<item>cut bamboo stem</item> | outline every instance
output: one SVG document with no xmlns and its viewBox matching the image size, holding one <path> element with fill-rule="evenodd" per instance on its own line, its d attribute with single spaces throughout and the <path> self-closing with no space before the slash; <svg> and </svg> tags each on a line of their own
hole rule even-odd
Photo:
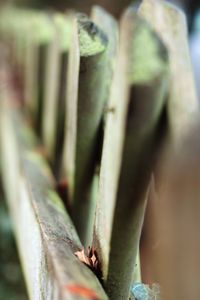
<svg viewBox="0 0 200 300">
<path fill-rule="evenodd" d="M 168 58 L 166 50 L 161 41 L 145 22 L 138 17 L 133 9 L 129 9 L 122 18 L 120 34 L 120 46 L 118 64 L 112 88 L 110 107 L 111 112 L 107 117 L 102 163 L 102 173 L 100 177 L 101 198 L 108 207 L 105 217 L 105 226 L 103 222 L 103 216 L 99 226 L 104 226 L 105 235 L 101 234 L 100 244 L 103 273 L 110 299 L 121 300 L 128 299 L 139 243 L 146 203 L 146 194 L 155 158 L 158 151 L 160 140 L 159 129 L 162 119 L 168 87 Z"/>
<path fill-rule="evenodd" d="M 106 100 L 105 94 L 107 89 L 107 84 L 105 76 L 105 71 L 107 67 L 107 53 L 108 41 L 106 36 L 93 22 L 89 20 L 83 15 L 79 15 L 74 22 L 73 41 L 70 51 L 68 79 L 67 105 L 66 114 L 66 132 L 64 156 L 64 162 L 65 174 L 69 183 L 69 192 L 72 203 L 74 221 L 80 235 L 81 239 L 86 246 L 90 238 L 88 235 L 88 222 L 90 215 L 91 200 L 92 184 L 98 156 L 98 149 L 100 145 L 100 128 L 103 112 L 105 106 Z"/>
<path fill-rule="evenodd" d="M 151 25 L 166 45 L 169 54 L 171 78 L 168 108 L 169 122 L 172 140 L 177 144 L 182 138 L 189 131 L 199 107 L 194 81 L 189 50 L 187 34 L 187 27 L 185 15 L 176 7 L 166 1 L 154 0 L 143 0 L 139 10 L 141 16 L 143 16 Z"/>
</svg>

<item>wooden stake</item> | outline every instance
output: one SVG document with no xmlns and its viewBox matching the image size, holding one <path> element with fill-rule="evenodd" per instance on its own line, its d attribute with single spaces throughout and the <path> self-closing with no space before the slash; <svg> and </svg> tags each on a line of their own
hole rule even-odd
<svg viewBox="0 0 200 300">
<path fill-rule="evenodd" d="M 33 120 L 36 128 L 39 135 L 41 135 L 42 123 L 44 96 L 45 69 L 46 63 L 47 49 L 56 33 L 53 24 L 53 22 L 51 18 L 48 14 L 33 12 L 33 14 L 27 14 L 27 18 L 30 17 L 29 24 L 27 21 L 29 28 L 27 35 L 26 65 L 25 88 L 25 96 L 27 108 L 28 112 L 30 113 Z"/>
<path fill-rule="evenodd" d="M 190 56 L 189 51 L 187 33 L 187 28 L 185 15 L 181 11 L 171 4 L 165 1 L 155 0 L 143 0 L 139 10 L 141 16 L 143 16 L 152 26 L 166 45 L 169 54 L 171 78 L 170 87 L 170 95 L 168 109 L 170 129 L 174 143 L 178 143 L 185 134 L 189 131 L 199 107 L 195 88 Z"/>
<path fill-rule="evenodd" d="M 94 22 L 105 32 L 108 38 L 109 43 L 106 51 L 107 67 L 104 72 L 105 84 L 105 92 L 104 94 L 106 106 L 105 107 L 103 124 L 102 133 L 102 137 L 104 133 L 105 120 L 107 113 L 106 113 L 108 102 L 109 102 L 111 85 L 113 79 L 113 75 L 115 68 L 116 62 L 116 58 L 118 47 L 118 26 L 116 20 L 104 10 L 100 7 L 94 6 L 92 10 L 91 17 Z M 98 207 L 105 203 L 103 203 L 98 196 L 99 186 L 99 173 L 95 174 L 94 187 L 94 191 L 92 194 L 93 199 L 91 201 L 93 204 L 93 208 L 91 205 L 90 214 L 91 221 L 88 225 L 88 230 L 90 230 L 89 236 L 93 236 L 93 245 L 95 249 L 98 249 L 98 240 L 96 227 L 98 223 L 100 208 Z M 103 209 L 107 210 L 107 206 L 104 206 Z M 95 232 L 94 237 L 93 235 L 93 231 Z M 101 153 L 101 148 L 100 151 Z"/>
<path fill-rule="evenodd" d="M 107 211 L 101 218 L 101 225 L 105 227 L 101 231 L 100 244 L 103 272 L 110 299 L 120 300 L 128 299 L 138 247 L 146 204 L 146 194 L 153 165 L 160 141 L 159 126 L 160 128 L 168 87 L 168 57 L 165 47 L 155 33 L 149 28 L 148 24 L 137 16 L 133 9 L 129 9 L 122 18 L 120 34 L 120 46 L 118 64 L 112 88 L 112 93 L 110 105 L 110 113 L 107 118 L 100 179 L 101 197 L 107 207 Z"/>
<path fill-rule="evenodd" d="M 68 15 L 57 14 L 53 17 L 56 33 L 52 41 L 48 48 L 47 53 L 47 59 L 45 75 L 45 90 L 43 110 L 42 125 L 42 134 L 44 143 L 48 151 L 48 155 L 55 171 L 58 168 L 57 163 L 59 158 L 57 157 L 62 155 L 62 145 L 60 145 L 61 134 L 62 128 L 64 125 L 64 113 L 65 109 L 64 105 L 65 101 L 66 79 L 67 73 L 68 55 L 68 51 L 70 46 L 71 34 L 71 29 L 72 17 L 69 13 Z"/>
<path fill-rule="evenodd" d="M 64 162 L 65 174 L 69 183 L 69 189 L 70 197 L 73 203 L 73 213 L 74 221 L 83 242 L 86 246 L 88 242 L 88 222 L 91 204 L 90 199 L 93 178 L 98 155 L 99 141 L 99 134 L 101 122 L 106 100 L 105 98 L 106 86 L 105 70 L 107 67 L 107 54 L 106 50 L 108 43 L 106 35 L 92 22 L 82 15 L 79 15 L 74 21 L 73 41 L 70 51 L 68 78 L 67 105 L 66 118 L 66 134 L 64 156 Z"/>
</svg>

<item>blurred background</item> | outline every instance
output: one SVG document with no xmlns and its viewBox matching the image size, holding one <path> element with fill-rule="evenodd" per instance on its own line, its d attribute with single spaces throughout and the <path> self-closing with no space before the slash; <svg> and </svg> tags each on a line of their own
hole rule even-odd
<svg viewBox="0 0 200 300">
<path fill-rule="evenodd" d="M 28 299 L 18 258 L 16 246 L 12 232 L 12 227 L 9 218 L 2 189 L 0 187 L 0 300 L 23 300 Z M 63 11 L 66 9 L 72 8 L 82 12 L 89 13 L 92 6 L 96 4 L 103 6 L 105 8 L 117 18 L 119 18 L 124 8 L 128 6 L 131 2 L 130 0 L 55 0 L 1 0 L 0 5 L 7 3 L 22 6 L 27 6 L 42 9 L 54 9 Z M 170 2 L 174 3 L 186 12 L 189 33 L 188 37 L 190 44 L 191 55 L 198 94 L 200 100 L 200 0 L 171 0 Z"/>
<path fill-rule="evenodd" d="M 140 2 L 140 0 L 130 1 L 132 0 L 74 0 L 1 0 L 2 3 L 8 2 L 13 3 L 17 5 L 23 6 L 27 6 L 47 9 L 48 8 L 62 9 L 71 8 L 76 9 L 80 11 L 88 13 L 90 10 L 91 6 L 97 4 L 102 6 L 110 12 L 117 17 L 119 17 L 123 9 L 132 2 Z M 194 16 L 197 12 L 200 5 L 200 0 L 168 0 L 183 8 L 187 14 L 190 29 L 192 29 L 193 22 L 194 20 Z"/>
<path fill-rule="evenodd" d="M 12 230 L 12 226 L 10 220 L 4 197 L 3 196 L 3 191 L 0 185 L 0 300 L 24 300 L 28 299 L 23 278 L 22 271 L 20 267 L 18 255 L 16 246 Z"/>
<path fill-rule="evenodd" d="M 138 4 L 142 1 L 138 0 L 133 1 L 129 0 L 66 0 L 1 0 L 1 3 L 9 3 L 20 6 L 32 7 L 40 9 L 54 9 L 63 11 L 67 9 L 74 9 L 89 14 L 91 7 L 96 4 L 100 5 L 107 10 L 117 18 L 119 18 L 123 10 L 132 2 Z M 172 3 L 173 3 L 181 8 L 185 13 L 187 17 L 188 28 L 190 35 L 191 54 L 197 86 L 198 95 L 200 99 L 200 75 L 198 70 L 200 70 L 200 7 L 200 0 L 167 0 Z"/>
</svg>

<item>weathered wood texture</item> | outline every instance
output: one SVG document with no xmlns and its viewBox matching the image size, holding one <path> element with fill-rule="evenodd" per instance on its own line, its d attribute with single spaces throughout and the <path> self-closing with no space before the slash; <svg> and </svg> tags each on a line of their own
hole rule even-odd
<svg viewBox="0 0 200 300">
<path fill-rule="evenodd" d="M 92 21 L 82 15 L 73 16 L 72 38 L 70 43 L 66 35 L 63 19 L 48 14 L 32 12 L 21 12 L 12 22 L 13 10 L 9 15 L 8 30 L 3 38 L 10 44 L 13 57 L 12 62 L 19 64 L 24 72 L 25 90 L 25 107 L 32 115 L 39 134 L 41 133 L 51 162 L 57 164 L 60 131 L 64 130 L 64 149 L 59 177 L 67 180 L 73 220 L 83 243 L 87 247 L 92 241 L 92 232 L 94 223 L 93 244 L 98 253 L 102 267 L 103 279 L 111 300 L 128 300 L 130 292 L 146 206 L 146 195 L 156 156 L 160 148 L 161 138 L 166 135 L 162 130 L 166 124 L 163 118 L 166 106 L 172 140 L 176 144 L 190 128 L 198 108 L 189 55 L 185 20 L 182 13 L 169 4 L 156 0 L 144 0 L 137 14 L 133 6 L 126 11 L 120 22 L 119 42 L 117 23 L 109 14 L 97 7 L 93 8 L 91 16 Z M 75 257 L 74 252 L 82 248 L 72 223 L 55 191 L 56 184 L 51 172 L 44 159 L 36 138 L 14 105 L 13 95 L 5 86 L 0 86 L 0 143 L 1 147 L 3 180 L 17 239 L 29 293 L 31 299 L 84 299 L 84 291 L 91 295 L 90 299 L 107 299 L 102 287 L 92 272 Z M 17 29 L 15 26 L 22 17 L 22 21 Z M 63 64 L 63 56 L 70 64 Z M 100 175 L 96 171 L 100 165 Z M 64 114 L 66 118 L 64 128 Z"/>
<path fill-rule="evenodd" d="M 107 117 L 100 178 L 101 200 L 108 210 L 103 209 L 99 225 L 104 227 L 98 231 L 99 239 L 99 249 L 103 267 L 104 277 L 107 284 L 110 299 L 128 299 L 139 242 L 146 203 L 145 198 L 156 151 L 159 149 L 159 128 L 167 94 L 168 84 L 168 59 L 166 50 L 162 43 L 148 25 L 137 16 L 133 9 L 129 9 L 124 16 L 120 24 L 120 47 L 117 67 L 111 93 L 110 112 Z"/>
<path fill-rule="evenodd" d="M 26 110 L 32 117 L 36 125 L 37 123 L 38 129 L 41 127 L 42 105 L 42 101 L 40 101 L 43 97 L 44 88 L 43 84 L 44 80 L 44 76 L 45 56 L 48 44 L 52 39 L 55 33 L 50 16 L 48 14 L 32 10 L 19 10 L 9 6 L 1 10 L 1 37 L 5 43 L 9 46 L 10 56 L 10 64 L 12 65 L 13 71 L 17 76 L 17 88 L 23 92 L 23 97 L 20 101 L 24 100 Z"/>
<path fill-rule="evenodd" d="M 165 44 L 169 53 L 171 78 L 169 93 L 168 110 L 170 130 L 173 139 L 175 143 L 178 143 L 183 136 L 189 131 L 192 123 L 199 108 L 194 81 L 189 50 L 187 35 L 187 28 L 185 15 L 181 11 L 171 4 L 165 1 L 155 0 L 144 0 L 141 5 L 139 11 L 141 16 L 143 16 L 153 27 Z"/>
<path fill-rule="evenodd" d="M 89 227 L 94 205 L 94 200 L 92 196 L 93 180 L 95 173 L 95 168 L 98 162 L 98 153 L 101 146 L 101 137 L 100 132 L 103 113 L 106 103 L 107 97 L 106 97 L 109 86 L 111 67 L 109 62 L 110 53 L 107 36 L 100 28 L 84 16 L 80 15 L 74 21 L 73 41 L 70 51 L 70 58 L 68 75 L 66 115 L 66 127 L 64 157 L 64 174 L 67 178 L 69 182 L 69 189 L 72 205 L 73 217 L 81 238 L 85 245 L 91 242 L 90 234 L 91 230 Z"/>
<path fill-rule="evenodd" d="M 66 94 L 66 84 L 68 57 L 68 49 L 69 51 L 71 37 L 72 15 L 68 14 L 64 15 L 58 13 L 52 16 L 55 28 L 56 33 L 48 48 L 47 53 L 47 60 L 45 72 L 45 81 L 44 102 L 42 116 L 42 137 L 45 146 L 48 151 L 48 155 L 52 165 L 55 165 L 58 160 L 56 156 L 60 154 L 56 152 L 57 148 L 63 145 L 58 145 L 61 138 L 61 132 L 64 125 L 64 114 L 65 108 L 64 106 Z M 61 148 L 60 151 L 61 156 Z"/>
<path fill-rule="evenodd" d="M 4 189 L 8 200 L 11 216 L 26 280 L 30 299 L 85 299 L 84 292 L 89 294 L 88 299 L 108 299 L 97 279 L 90 269 L 83 264 L 75 257 L 74 252 L 81 249 L 82 247 L 73 225 L 61 201 L 55 191 L 55 181 L 48 166 L 42 156 L 38 147 L 37 140 L 28 125 L 23 121 L 20 113 L 10 105 L 10 101 L 14 96 L 1 89 L 0 110 L 1 114 L 0 121 L 0 134 L 1 156 Z"/>
<path fill-rule="evenodd" d="M 182 142 L 191 130 L 193 123 L 199 118 L 198 114 L 199 108 L 195 87 L 189 52 L 187 30 L 185 16 L 182 11 L 166 1 L 152 0 L 148 1 L 144 0 L 139 9 L 139 14 L 147 20 L 158 34 L 165 44 L 169 55 L 170 79 L 168 109 L 168 116 L 170 133 L 166 151 L 167 155 L 164 159 L 168 165 L 168 151 L 170 146 L 177 147 L 177 151 L 182 152 Z M 143 272 L 142 276 L 144 281 L 157 281 L 155 269 L 155 249 L 151 246 L 158 243 L 160 236 L 155 233 L 160 230 L 161 224 L 155 223 L 156 216 L 159 220 L 163 213 L 160 209 L 162 202 L 163 195 L 157 195 L 158 191 L 156 191 L 155 184 L 151 184 L 146 215 L 146 223 L 143 231 L 141 254 L 142 252 L 142 268 Z M 166 181 L 161 179 L 160 172 L 155 176 L 157 185 L 165 186 Z M 161 242 L 157 250 L 158 254 L 160 248 L 165 247 Z M 176 292 L 171 289 L 172 294 Z M 165 264 L 165 259 L 161 262 Z M 167 165 L 164 165 L 164 171 Z M 159 167 L 162 165 L 160 162 Z"/>
<path fill-rule="evenodd" d="M 104 31 L 108 38 L 108 46 L 106 56 L 106 62 L 107 66 L 104 71 L 105 84 L 104 89 L 105 105 L 104 109 L 104 113 L 102 116 L 102 136 L 104 136 L 105 125 L 109 103 L 112 81 L 113 81 L 114 73 L 116 65 L 116 60 L 118 48 L 119 36 L 118 29 L 118 25 L 115 19 L 104 10 L 100 7 L 94 6 L 91 13 L 91 17 L 94 22 Z M 98 233 L 98 229 L 101 234 L 105 235 L 104 226 L 101 227 L 100 220 L 104 214 L 101 210 L 105 210 L 107 212 L 109 205 L 107 202 L 106 206 L 101 206 L 104 205 L 103 201 L 100 201 L 99 188 L 99 171 L 96 175 L 96 180 L 97 184 L 93 196 L 95 198 L 94 205 L 95 203 L 93 214 L 93 223 L 92 229 L 93 241 L 91 241 L 96 250 L 98 247 L 98 240 L 99 238 Z M 101 153 L 102 149 L 100 149 L 100 155 L 98 164 L 100 169 L 101 163 Z M 99 142 L 99 147 L 104 147 Z"/>
<path fill-rule="evenodd" d="M 44 86 L 45 79 L 46 57 L 48 48 L 56 34 L 56 32 L 51 15 L 47 13 L 30 10 L 19 10 L 14 8 L 3 11 L 2 15 L 8 27 L 8 31 L 6 31 L 8 38 L 13 38 L 14 44 L 11 50 L 14 61 L 17 65 L 21 67 L 21 78 L 24 82 L 24 102 L 27 112 L 31 117 L 36 128 L 39 134 L 41 134 L 42 118 L 45 84 Z"/>
</svg>

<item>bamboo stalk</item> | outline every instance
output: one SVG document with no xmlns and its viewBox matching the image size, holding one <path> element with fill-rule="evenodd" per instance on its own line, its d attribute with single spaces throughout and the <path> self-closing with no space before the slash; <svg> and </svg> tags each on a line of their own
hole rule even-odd
<svg viewBox="0 0 200 300">
<path fill-rule="evenodd" d="M 177 8 L 171 4 L 165 1 L 155 0 L 143 0 L 139 10 L 141 16 L 143 16 L 151 25 L 165 43 L 169 54 L 171 79 L 169 100 L 168 105 L 169 122 L 171 134 L 174 143 L 178 143 L 182 138 L 190 129 L 192 123 L 199 108 L 194 81 L 189 50 L 187 34 L 187 28 L 185 15 Z"/>
<path fill-rule="evenodd" d="M 105 102 L 106 84 L 105 71 L 107 67 L 107 53 L 106 51 L 108 43 L 107 38 L 103 32 L 92 22 L 84 16 L 80 15 L 74 21 L 73 41 L 70 51 L 68 79 L 68 83 L 66 115 L 66 129 L 64 159 L 64 172 L 69 184 L 69 191 L 72 204 L 74 221 L 83 242 L 86 246 L 90 238 L 88 235 L 88 222 L 90 215 L 91 200 L 92 184 L 98 157 L 99 137 L 99 133 Z"/>
<path fill-rule="evenodd" d="M 111 225 L 103 227 L 105 234 L 100 236 L 103 273 L 110 299 L 128 299 L 139 243 L 146 203 L 146 194 L 155 157 L 158 150 L 160 141 L 159 132 L 162 114 L 164 109 L 168 85 L 168 59 L 166 50 L 161 41 L 145 22 L 138 17 L 133 9 L 129 9 L 122 18 L 120 34 L 120 46 L 118 64 L 112 88 L 112 93 L 110 105 L 111 111 L 107 118 L 102 163 L 102 173 L 100 177 L 100 186 L 102 190 L 101 198 L 108 207 L 105 217 L 105 224 L 114 224 L 111 232 Z"/>
<path fill-rule="evenodd" d="M 74 300 L 83 299 L 85 294 L 91 299 L 108 299 L 97 279 L 90 269 L 78 260 L 74 254 L 78 249 L 79 251 L 82 247 L 73 225 L 63 206 L 62 202 L 54 190 L 55 182 L 50 170 L 41 154 L 37 149 L 34 135 L 31 130 L 22 118 L 21 114 L 13 106 L 11 93 L 7 94 L 5 99 L 1 92 L 0 145 L 1 145 L 2 165 L 2 170 L 5 190 L 8 201 L 22 264 L 27 284 L 30 299 L 69 299 Z"/>
</svg>

